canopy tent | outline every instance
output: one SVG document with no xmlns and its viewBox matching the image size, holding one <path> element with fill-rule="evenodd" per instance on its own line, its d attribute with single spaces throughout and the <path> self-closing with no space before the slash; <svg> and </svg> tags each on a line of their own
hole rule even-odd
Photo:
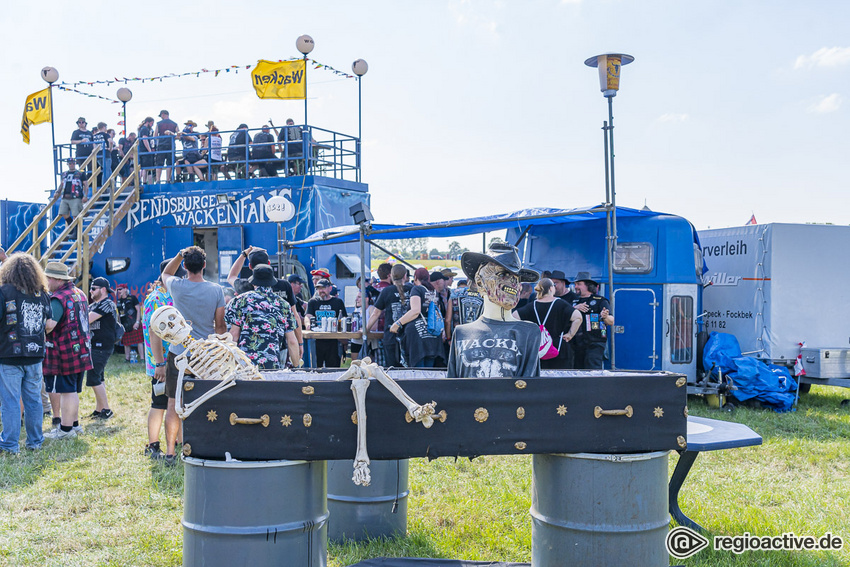
<svg viewBox="0 0 850 567">
<path fill-rule="evenodd" d="M 597 206 L 571 209 L 530 208 L 503 214 L 439 222 L 399 225 L 364 224 L 343 226 L 324 230 L 302 240 L 282 243 L 285 249 L 294 249 L 307 247 L 360 242 L 361 256 L 361 294 L 365 296 L 366 278 L 365 245 L 376 240 L 431 237 L 444 238 L 511 229 L 516 229 L 523 236 L 534 225 L 551 225 L 574 222 L 585 222 L 591 220 L 607 220 L 608 260 L 608 285 L 613 289 L 612 257 L 617 238 L 616 217 L 655 217 L 666 213 L 612 206 L 604 203 Z M 366 322 L 366 302 L 361 303 L 362 318 Z M 615 342 L 612 334 L 611 359 L 614 360 Z M 362 338 L 366 341 L 366 330 L 364 325 Z M 614 309 L 614 296 L 609 302 Z"/>
<path fill-rule="evenodd" d="M 522 232 L 535 225 L 556 224 L 571 222 L 581 222 L 593 219 L 606 219 L 607 208 L 603 205 L 593 207 L 566 209 L 544 208 L 531 208 L 503 214 L 439 222 L 397 225 L 385 224 L 372 224 L 365 232 L 366 240 L 379 240 L 428 237 L 443 238 L 462 236 L 508 229 L 517 229 Z M 360 239 L 361 228 L 355 224 L 328 229 L 312 234 L 306 239 L 283 243 L 286 249 L 303 248 L 318 245 L 326 245 L 356 242 Z M 617 207 L 616 212 L 617 217 L 656 216 L 665 214 L 660 212 Z"/>
</svg>

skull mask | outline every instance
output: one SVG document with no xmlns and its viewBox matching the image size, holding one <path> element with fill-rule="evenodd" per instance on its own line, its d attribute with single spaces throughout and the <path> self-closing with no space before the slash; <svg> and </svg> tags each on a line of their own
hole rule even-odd
<svg viewBox="0 0 850 567">
<path fill-rule="evenodd" d="M 519 276 L 492 262 L 490 262 L 481 266 L 476 274 L 475 281 L 480 291 L 493 303 L 507 310 L 513 309 L 519 301 L 520 281 Z"/>
<path fill-rule="evenodd" d="M 182 344 L 190 335 L 192 328 L 186 321 L 180 312 L 172 306 L 163 306 L 156 309 L 151 318 L 150 328 L 163 340 L 172 344 Z"/>
</svg>

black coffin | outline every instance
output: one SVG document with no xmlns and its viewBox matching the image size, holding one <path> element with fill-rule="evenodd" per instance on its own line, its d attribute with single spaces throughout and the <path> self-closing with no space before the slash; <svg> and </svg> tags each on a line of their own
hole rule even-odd
<svg viewBox="0 0 850 567">
<path fill-rule="evenodd" d="M 428 457 L 537 453 L 625 453 L 683 449 L 687 434 L 685 377 L 670 373 L 651 373 L 552 371 L 539 378 L 515 379 L 447 379 L 437 372 L 408 370 L 389 373 L 417 403 L 436 402 L 436 412 L 446 416 L 427 430 L 421 423 L 411 422 L 403 405 L 376 380 L 372 380 L 366 396 L 367 447 L 370 458 L 380 460 Z M 202 404 L 184 421 L 184 454 L 203 459 L 224 459 L 226 452 L 238 460 L 324 460 L 353 459 L 356 453 L 357 431 L 354 400 L 349 381 L 334 381 L 332 375 L 301 372 L 264 374 L 273 380 L 241 381 Z M 184 403 L 192 402 L 216 385 L 215 381 L 185 380 Z"/>
</svg>

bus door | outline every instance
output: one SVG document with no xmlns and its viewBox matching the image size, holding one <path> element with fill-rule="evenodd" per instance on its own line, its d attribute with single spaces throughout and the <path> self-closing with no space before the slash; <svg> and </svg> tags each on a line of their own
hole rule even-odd
<svg viewBox="0 0 850 567">
<path fill-rule="evenodd" d="M 615 301 L 614 323 L 612 337 L 615 342 L 615 369 L 628 370 L 659 370 L 658 355 L 656 348 L 656 316 L 658 304 L 654 289 L 647 288 L 619 288 L 614 291 Z"/>
</svg>

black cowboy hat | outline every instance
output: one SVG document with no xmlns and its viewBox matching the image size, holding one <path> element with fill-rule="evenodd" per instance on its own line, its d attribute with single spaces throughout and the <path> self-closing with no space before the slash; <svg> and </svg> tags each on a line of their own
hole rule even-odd
<svg viewBox="0 0 850 567">
<path fill-rule="evenodd" d="M 579 272 L 576 277 L 574 281 L 588 281 L 593 283 L 598 286 L 599 282 L 595 280 L 591 277 L 589 272 Z"/>
<path fill-rule="evenodd" d="M 265 264 L 261 264 L 254 267 L 252 277 L 248 280 L 254 287 L 273 287 L 277 282 L 272 269 L 271 266 Z"/>
<path fill-rule="evenodd" d="M 551 279 L 556 279 L 561 280 L 565 282 L 565 284 L 569 284 L 570 282 L 566 275 L 563 271 L 559 270 L 552 271 L 550 276 L 547 276 Z"/>
<path fill-rule="evenodd" d="M 534 283 L 540 278 L 538 272 L 523 268 L 516 247 L 504 242 L 496 242 L 491 245 L 487 254 L 472 252 L 464 252 L 461 258 L 462 269 L 468 278 L 474 280 L 479 268 L 486 263 L 492 262 L 506 269 L 513 274 L 519 276 L 520 282 Z"/>
</svg>

